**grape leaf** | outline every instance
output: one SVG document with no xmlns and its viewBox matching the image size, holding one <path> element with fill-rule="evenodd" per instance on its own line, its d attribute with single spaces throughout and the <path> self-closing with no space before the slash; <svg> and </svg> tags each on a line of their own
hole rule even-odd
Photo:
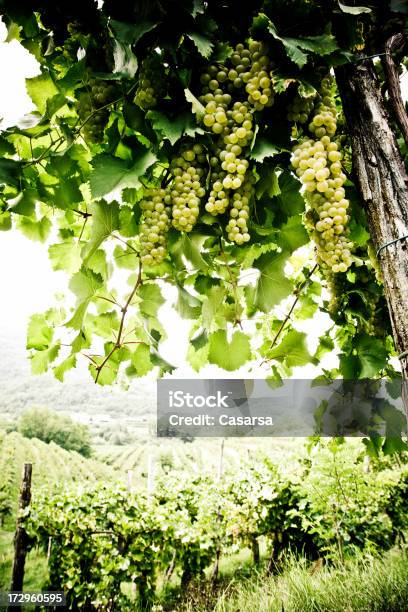
<svg viewBox="0 0 408 612">
<path fill-rule="evenodd" d="M 345 13 L 351 14 L 354 15 L 358 15 L 364 13 L 369 13 L 373 10 L 371 8 L 363 6 L 350 6 L 343 3 L 338 0 L 338 4 L 341 10 Z"/>
<path fill-rule="evenodd" d="M 96 293 L 103 285 L 103 281 L 101 276 L 96 274 L 87 268 L 84 267 L 72 277 L 69 286 L 72 291 L 77 297 L 76 305 L 74 313 L 71 319 L 66 323 L 67 327 L 70 327 L 74 329 L 80 329 L 90 301 Z"/>
<path fill-rule="evenodd" d="M 371 237 L 369 233 L 365 228 L 365 227 L 358 223 L 356 221 L 353 217 L 349 224 L 350 231 L 349 236 L 351 241 L 358 246 L 364 246 L 369 241 Z"/>
<path fill-rule="evenodd" d="M 50 246 L 48 250 L 49 256 L 53 270 L 61 270 L 66 272 L 72 274 L 78 271 L 82 265 L 82 261 L 80 253 L 80 245 L 76 242 L 64 242 L 62 243 L 57 243 Z"/>
<path fill-rule="evenodd" d="M 105 239 L 109 237 L 113 232 L 119 228 L 119 204 L 115 201 L 108 204 L 105 200 L 101 200 L 93 204 L 90 209 L 92 216 L 92 225 L 90 238 L 83 250 L 82 254 L 84 258 L 84 264 L 87 264 L 88 261 Z"/>
<path fill-rule="evenodd" d="M 208 237 L 200 234 L 191 234 L 183 233 L 173 244 L 169 245 L 169 249 L 174 258 L 178 260 L 180 267 L 185 268 L 185 263 L 182 261 L 184 256 L 196 269 L 206 271 L 208 270 L 208 265 L 201 254 L 202 246 L 203 243 Z"/>
<path fill-rule="evenodd" d="M 210 57 L 213 47 L 213 43 L 209 38 L 198 32 L 190 32 L 185 35 L 192 40 L 200 54 L 207 59 Z"/>
<path fill-rule="evenodd" d="M 228 371 L 236 370 L 246 363 L 251 357 L 251 349 L 249 339 L 243 332 L 239 331 L 234 332 L 229 342 L 226 330 L 219 330 L 209 335 L 209 353 L 208 358 L 209 362 L 214 364 Z"/>
<path fill-rule="evenodd" d="M 192 136 L 196 133 L 204 133 L 202 129 L 196 126 L 191 113 L 185 112 L 173 118 L 170 118 L 158 111 L 149 111 L 146 115 L 147 119 L 151 122 L 153 129 L 163 138 L 168 140 L 173 145 L 185 134 Z"/>
<path fill-rule="evenodd" d="M 178 292 L 178 298 L 175 307 L 180 316 L 185 319 L 195 319 L 200 315 L 202 306 L 201 301 L 182 287 L 178 286 L 177 288 Z"/>
<path fill-rule="evenodd" d="M 34 354 L 30 355 L 31 365 L 31 369 L 33 374 L 41 374 L 45 373 L 48 369 L 49 365 L 56 359 L 59 353 L 60 348 L 60 344 L 56 342 L 56 344 L 45 350 L 37 351 Z"/>
<path fill-rule="evenodd" d="M 21 163 L 11 159 L 2 158 L 0 161 L 0 184 L 4 184 L 8 185 L 17 186 L 19 185 L 19 180 L 21 169 Z"/>
<path fill-rule="evenodd" d="M 130 45 L 138 42 L 142 37 L 142 36 L 156 27 L 159 22 L 155 22 L 146 20 L 142 20 L 135 24 L 119 21 L 111 19 L 109 23 L 116 40 Z"/>
<path fill-rule="evenodd" d="M 328 34 L 298 38 L 285 37 L 278 35 L 277 28 L 265 14 L 261 13 L 254 19 L 253 26 L 253 30 L 267 30 L 274 38 L 282 43 L 289 58 L 301 68 L 307 63 L 308 54 L 303 51 L 313 52 L 318 55 L 327 55 L 338 49 L 337 43 L 335 39 L 332 35 Z"/>
<path fill-rule="evenodd" d="M 47 239 L 51 230 L 52 225 L 48 218 L 43 216 L 40 220 L 32 219 L 28 217 L 21 216 L 18 220 L 17 224 L 19 228 L 25 236 L 31 240 L 42 242 L 45 242 Z"/>
<path fill-rule="evenodd" d="M 73 178 L 68 178 L 70 179 L 66 179 L 55 188 L 54 187 L 53 203 L 55 206 L 64 210 L 72 208 L 71 209 L 75 208 L 78 203 L 82 202 L 83 196 L 79 188 L 77 180 Z"/>
<path fill-rule="evenodd" d="M 205 109 L 203 105 L 201 103 L 192 93 L 189 88 L 185 88 L 184 91 L 186 100 L 192 105 L 192 111 L 198 118 L 202 117 L 205 113 Z"/>
<path fill-rule="evenodd" d="M 165 301 L 162 295 L 160 288 L 156 285 L 152 283 L 145 283 L 139 288 L 138 295 L 141 299 L 139 307 L 142 314 L 149 317 L 156 317 L 159 309 L 161 305 L 163 305 Z"/>
<path fill-rule="evenodd" d="M 214 319 L 221 306 L 223 303 L 226 296 L 226 289 L 222 286 L 213 286 L 206 294 L 203 304 L 202 309 L 202 317 L 203 327 L 207 329 L 211 329 L 212 324 L 214 323 Z"/>
<path fill-rule="evenodd" d="M 194 18 L 199 14 L 203 14 L 205 11 L 205 7 L 204 0 L 193 0 L 191 14 Z"/>
<path fill-rule="evenodd" d="M 196 347 L 191 343 L 189 343 L 187 354 L 187 360 L 195 371 L 198 372 L 204 365 L 208 363 L 209 345 L 207 341 L 203 346 Z"/>
<path fill-rule="evenodd" d="M 279 178 L 275 168 L 267 164 L 262 164 L 259 170 L 259 175 L 260 177 L 256 185 L 256 194 L 259 199 L 266 193 L 270 197 L 278 196 L 281 192 L 279 184 Z"/>
<path fill-rule="evenodd" d="M 145 174 L 146 170 L 150 167 L 157 161 L 157 157 L 150 151 L 142 149 L 139 153 L 134 165 L 130 165 L 125 161 L 107 154 L 101 154 L 95 157 L 92 162 L 93 170 L 89 178 L 92 195 L 95 198 L 100 198 L 122 190 L 127 187 L 140 187 L 141 184 L 139 179 Z"/>
<path fill-rule="evenodd" d="M 12 223 L 11 214 L 8 212 L 0 212 L 0 231 L 9 231 L 12 227 Z"/>
<path fill-rule="evenodd" d="M 214 52 L 212 57 L 212 61 L 222 63 L 233 54 L 234 50 L 232 46 L 227 43 L 223 42 L 216 42 Z"/>
<path fill-rule="evenodd" d="M 71 355 L 65 359 L 57 366 L 53 370 L 55 378 L 63 383 L 66 372 L 75 367 L 77 361 L 75 355 Z"/>
<path fill-rule="evenodd" d="M 256 138 L 255 143 L 250 153 L 250 158 L 258 162 L 262 162 L 265 158 L 274 156 L 280 152 L 278 148 L 264 137 Z"/>
<path fill-rule="evenodd" d="M 277 196 L 277 202 L 287 214 L 289 216 L 304 212 L 305 208 L 305 203 L 300 191 L 300 184 L 289 171 L 283 171 L 279 177 L 279 185 L 281 193 Z"/>
<path fill-rule="evenodd" d="M 131 362 L 136 371 L 137 376 L 144 376 L 153 369 L 153 365 L 150 358 L 150 348 L 145 344 L 141 343 L 132 354 Z"/>
<path fill-rule="evenodd" d="M 266 355 L 269 359 L 273 359 L 285 363 L 287 367 L 305 366 L 311 362 L 311 356 L 307 348 L 306 339 L 307 337 L 305 333 L 292 329 L 287 333 L 279 344 L 271 350 L 267 351 Z"/>
<path fill-rule="evenodd" d="M 106 252 L 102 249 L 97 249 L 87 261 L 87 267 L 97 274 L 99 274 L 105 281 L 109 278 L 112 266 L 112 264 L 106 260 Z"/>
<path fill-rule="evenodd" d="M 53 337 L 53 329 L 49 324 L 44 314 L 35 314 L 30 317 L 27 333 L 27 338 L 26 349 L 44 350 L 50 347 Z"/>
<path fill-rule="evenodd" d="M 45 114 L 47 107 L 47 100 L 53 97 L 59 93 L 58 89 L 51 77 L 48 73 L 44 72 L 33 78 L 26 79 L 26 89 L 31 99 L 36 106 L 41 115 Z"/>
<path fill-rule="evenodd" d="M 353 346 L 356 350 L 360 366 L 359 378 L 370 378 L 378 374 L 380 370 L 384 368 L 387 363 L 388 353 L 382 342 L 378 339 L 367 334 L 360 334 L 354 338 Z"/>
<path fill-rule="evenodd" d="M 131 45 L 115 40 L 113 49 L 114 67 L 113 74 L 117 74 L 126 78 L 132 79 L 135 75 L 138 67 L 137 59 L 133 52 Z"/>
<path fill-rule="evenodd" d="M 390 5 L 391 11 L 406 14 L 408 14 L 408 7 L 406 1 L 407 0 L 391 0 Z"/>
<path fill-rule="evenodd" d="M 253 266 L 259 269 L 261 273 L 256 285 L 255 298 L 255 305 L 264 312 L 268 312 L 283 299 L 287 297 L 293 290 L 293 284 L 285 275 L 284 270 L 289 254 L 286 250 L 278 253 L 274 252 L 270 252 L 263 255 L 254 262 Z"/>
<path fill-rule="evenodd" d="M 35 190 L 31 188 L 27 188 L 20 192 L 18 196 L 12 200 L 8 201 L 9 206 L 13 213 L 20 214 L 26 216 L 30 216 L 34 213 L 36 200 L 38 198 L 37 194 Z"/>
<path fill-rule="evenodd" d="M 309 242 L 309 236 L 302 222 L 302 219 L 300 215 L 294 215 L 289 217 L 288 221 L 279 229 L 277 242 L 282 248 L 291 251 L 293 251 Z"/>
<path fill-rule="evenodd" d="M 114 250 L 113 256 L 115 263 L 118 268 L 123 268 L 133 270 L 137 268 L 138 261 L 139 259 L 137 253 L 133 250 L 129 248 L 124 247 L 117 245 Z"/>
</svg>

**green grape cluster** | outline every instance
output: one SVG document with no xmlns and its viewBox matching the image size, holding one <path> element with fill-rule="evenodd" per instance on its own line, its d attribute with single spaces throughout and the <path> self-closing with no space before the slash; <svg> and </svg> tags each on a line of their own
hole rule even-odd
<svg viewBox="0 0 408 612">
<path fill-rule="evenodd" d="M 242 55 L 248 51 L 250 61 L 249 70 L 243 72 L 241 77 L 245 85 L 245 89 L 248 95 L 248 101 L 257 111 L 261 111 L 266 107 L 272 106 L 274 101 L 274 94 L 273 94 L 271 73 L 270 69 L 271 63 L 269 56 L 267 55 L 268 51 L 264 43 L 253 41 L 249 43 L 249 50 L 241 49 L 242 45 L 237 45 L 236 50 L 241 56 L 241 64 L 247 55 Z M 235 59 L 233 55 L 232 61 Z"/>
<path fill-rule="evenodd" d="M 251 41 L 248 47 L 240 43 L 236 45 L 234 52 L 225 66 L 210 65 L 200 78 L 203 89 L 200 100 L 203 104 L 213 101 L 217 104 L 223 104 L 230 105 L 231 97 L 237 97 L 237 92 L 244 88 L 247 95 L 247 100 L 255 110 L 262 110 L 267 106 L 272 106 L 274 99 L 270 67 L 271 63 L 264 44 L 256 41 Z M 207 119 L 208 123 L 207 127 L 212 127 L 211 119 Z M 215 133 L 222 133 L 217 126 Z"/>
<path fill-rule="evenodd" d="M 334 80 L 330 75 L 322 80 L 320 93 L 321 95 L 321 101 L 318 105 L 312 120 L 309 124 L 308 128 L 310 133 L 314 134 L 316 138 L 321 138 L 326 135 L 332 136 L 336 133 L 337 123 L 337 113 L 333 93 Z"/>
<path fill-rule="evenodd" d="M 249 241 L 248 224 L 250 200 L 253 192 L 254 176 L 249 171 L 248 150 L 254 136 L 254 112 L 273 104 L 272 76 L 270 70 L 271 63 L 264 44 L 252 40 L 247 47 L 242 44 L 237 45 L 234 52 L 225 65 L 210 64 L 200 78 L 202 90 L 199 99 L 204 107 L 203 124 L 214 136 L 209 150 L 211 171 L 209 194 L 204 208 L 212 215 L 224 214 L 229 209 L 229 219 L 226 229 L 230 240 L 238 244 Z M 193 145 L 184 145 L 170 164 L 171 181 L 158 203 L 166 208 L 171 207 L 171 223 L 176 230 L 188 232 L 192 230 L 199 216 L 201 201 L 206 194 L 205 179 L 207 160 L 203 147 L 197 143 Z M 160 81 L 158 75 L 158 55 L 147 58 L 142 64 L 135 102 L 144 109 L 151 108 L 156 105 Z M 152 233 L 150 226 L 153 222 L 153 238 L 159 235 L 154 224 L 157 220 L 148 213 L 151 199 L 144 199 L 143 239 L 146 244 L 145 263 L 157 261 L 157 250 L 161 258 L 161 245 L 145 237 Z"/>
<path fill-rule="evenodd" d="M 169 197 L 164 189 L 158 188 L 147 190 L 140 204 L 142 212 L 142 217 L 140 227 L 140 238 L 141 260 L 144 265 L 149 266 L 160 263 L 164 258 L 166 254 L 166 236 L 170 226 L 171 208 L 169 204 Z"/>
<path fill-rule="evenodd" d="M 325 276 L 328 292 L 329 290 L 330 298 L 327 308 L 330 315 L 335 322 L 339 322 L 339 317 L 343 316 L 342 298 L 344 297 L 346 286 L 346 278 L 344 275 L 340 275 L 328 272 Z"/>
<path fill-rule="evenodd" d="M 229 215 L 229 220 L 226 229 L 229 240 L 238 244 L 239 245 L 249 241 L 250 237 L 248 230 L 248 224 L 250 204 L 254 191 L 254 185 L 255 179 L 253 175 L 248 173 L 245 178 L 240 188 L 239 188 L 233 193 Z"/>
<path fill-rule="evenodd" d="M 115 86 L 105 81 L 91 79 L 88 84 L 87 91 L 80 94 L 78 102 L 78 114 L 81 120 L 84 124 L 82 129 L 85 140 L 91 143 L 99 143 L 103 141 L 104 135 L 104 130 L 109 119 L 109 111 L 104 107 L 113 102 L 117 96 L 116 90 Z"/>
<path fill-rule="evenodd" d="M 327 287 L 330 294 L 330 299 L 327 306 L 327 310 L 335 323 L 339 325 L 344 323 L 346 315 L 352 319 L 358 329 L 370 335 L 382 338 L 387 335 L 387 331 L 384 327 L 383 310 L 384 302 L 378 289 L 378 285 L 375 281 L 375 276 L 374 271 L 360 266 L 356 271 L 357 279 L 357 284 L 365 284 L 365 289 L 369 297 L 365 305 L 367 312 L 365 317 L 355 317 L 351 310 L 347 311 L 349 305 L 350 297 L 349 293 L 351 289 L 354 289 L 355 285 L 349 283 L 346 276 L 328 272 L 325 276 Z"/>
<path fill-rule="evenodd" d="M 295 122 L 305 124 L 308 120 L 310 114 L 313 110 L 314 106 L 314 99 L 310 97 L 308 98 L 304 98 L 297 94 L 291 103 L 288 107 L 287 120 Z"/>
<path fill-rule="evenodd" d="M 379 295 L 371 293 L 370 296 L 370 302 L 369 306 L 370 310 L 370 316 L 361 323 L 363 330 L 368 334 L 373 336 L 377 335 L 380 330 L 384 330 L 384 321 L 379 318 L 378 307 L 380 299 Z"/>
<path fill-rule="evenodd" d="M 157 53 L 154 53 L 143 60 L 140 70 L 138 85 L 134 98 L 134 102 L 142 109 L 147 110 L 155 108 L 159 97 L 163 98 L 165 95 L 165 84 L 162 61 Z"/>
<path fill-rule="evenodd" d="M 269 70 L 270 62 L 263 44 L 252 40 L 247 49 L 243 44 L 238 44 L 227 65 L 222 68 L 212 63 L 201 76 L 202 94 L 199 98 L 205 109 L 203 124 L 219 137 L 214 149 L 214 154 L 219 156 L 222 169 L 214 182 L 216 188 L 211 190 L 207 210 L 215 215 L 224 212 L 228 204 L 219 202 L 226 197 L 217 198 L 217 192 L 226 189 L 237 189 L 242 185 L 248 165 L 245 155 L 245 151 L 251 143 L 254 135 L 253 124 L 253 110 L 261 110 L 266 106 L 270 106 L 273 102 L 272 82 Z M 242 90 L 245 86 L 247 100 L 242 100 Z M 223 183 L 221 188 L 219 182 Z"/>
<path fill-rule="evenodd" d="M 210 190 L 208 198 L 205 207 L 206 211 L 215 216 L 224 213 L 230 205 L 229 195 L 229 190 L 224 188 L 223 181 L 226 176 L 226 172 L 222 170 L 220 160 L 218 156 L 213 156 L 210 160 L 210 164 L 212 168 Z"/>
<path fill-rule="evenodd" d="M 317 220 L 314 227 L 313 236 L 317 246 L 318 261 L 322 264 L 327 266 L 335 273 L 347 271 L 351 264 L 351 251 L 353 244 L 349 239 L 347 226 L 349 219 L 348 210 L 350 205 L 343 186 L 346 179 L 341 162 L 342 156 L 337 143 L 331 139 L 336 130 L 336 121 L 337 117 L 333 98 L 331 92 L 331 79 L 325 78 L 322 85 L 322 104 L 318 105 L 309 128 L 318 139 L 314 140 L 306 138 L 293 148 L 292 165 L 304 186 L 306 197 L 316 214 Z"/>
<path fill-rule="evenodd" d="M 203 147 L 197 143 L 192 146 L 185 146 L 180 150 L 180 154 L 171 161 L 170 169 L 173 179 L 169 188 L 169 192 L 172 209 L 172 224 L 177 230 L 181 231 L 190 232 L 196 223 L 198 218 L 201 200 L 205 194 L 205 190 L 201 183 L 205 173 L 203 166 L 206 162 L 206 158 Z"/>
</svg>

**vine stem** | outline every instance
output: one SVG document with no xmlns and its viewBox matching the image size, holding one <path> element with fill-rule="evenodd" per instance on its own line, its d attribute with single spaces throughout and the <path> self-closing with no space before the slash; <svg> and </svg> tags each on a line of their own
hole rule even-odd
<svg viewBox="0 0 408 612">
<path fill-rule="evenodd" d="M 302 291 L 306 285 L 317 268 L 318 264 L 316 263 L 310 271 L 305 279 L 301 284 L 295 291 L 295 298 L 289 310 L 275 335 L 269 348 L 269 351 L 273 349 L 290 318 L 299 300 Z M 271 360 L 266 358 L 261 362 L 261 366 Z"/>
<path fill-rule="evenodd" d="M 95 379 L 95 383 L 97 383 L 100 376 L 102 370 L 108 362 L 112 356 L 122 345 L 122 337 L 125 321 L 126 316 L 129 308 L 134 297 L 139 287 L 142 283 L 142 266 L 139 260 L 139 270 L 137 280 L 134 287 L 131 292 L 124 306 L 121 307 L 121 312 L 122 312 L 117 338 L 115 344 L 103 360 L 96 368 L 97 373 Z"/>
</svg>

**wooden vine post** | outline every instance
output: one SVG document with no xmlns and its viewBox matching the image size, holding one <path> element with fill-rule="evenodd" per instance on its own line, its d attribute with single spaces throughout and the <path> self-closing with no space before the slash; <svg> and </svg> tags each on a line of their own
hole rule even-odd
<svg viewBox="0 0 408 612">
<path fill-rule="evenodd" d="M 378 77 L 372 59 L 337 67 L 336 76 L 351 139 L 355 177 L 366 211 L 370 231 L 380 264 L 396 349 L 401 363 L 405 395 L 408 375 L 408 178 L 385 104 Z M 388 92 L 393 97 L 393 91 Z"/>
<path fill-rule="evenodd" d="M 25 516 L 25 511 L 30 504 L 31 500 L 32 463 L 25 463 L 23 467 L 19 498 L 19 504 L 14 541 L 14 558 L 12 570 L 12 575 L 10 591 L 22 591 L 23 589 L 25 562 L 27 551 L 27 534 L 24 528 L 23 523 Z M 17 610 L 22 608 L 14 605 L 11 610 Z"/>
</svg>

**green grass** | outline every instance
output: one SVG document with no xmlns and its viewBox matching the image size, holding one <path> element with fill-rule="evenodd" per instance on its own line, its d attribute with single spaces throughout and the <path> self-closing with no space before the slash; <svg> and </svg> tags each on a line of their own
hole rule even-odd
<svg viewBox="0 0 408 612">
<path fill-rule="evenodd" d="M 313 572 L 313 567 L 304 560 L 289 559 L 280 575 L 276 576 L 268 576 L 262 571 L 256 572 L 245 565 L 233 575 L 225 573 L 215 591 L 207 581 L 196 582 L 181 599 L 163 602 L 163 610 L 176 610 L 182 612 L 335 612 L 408 612 L 408 553 L 395 550 L 385 554 L 381 559 L 367 556 L 347 561 L 344 566 L 323 567 Z"/>
<path fill-rule="evenodd" d="M 46 581 L 47 575 L 47 563 L 45 555 L 40 554 L 38 550 L 33 550 L 27 555 L 25 568 L 24 583 L 24 590 L 40 591 Z M 13 558 L 13 532 L 2 531 L 0 534 L 0 590 L 5 590 L 9 588 L 11 579 L 11 574 Z"/>
</svg>

